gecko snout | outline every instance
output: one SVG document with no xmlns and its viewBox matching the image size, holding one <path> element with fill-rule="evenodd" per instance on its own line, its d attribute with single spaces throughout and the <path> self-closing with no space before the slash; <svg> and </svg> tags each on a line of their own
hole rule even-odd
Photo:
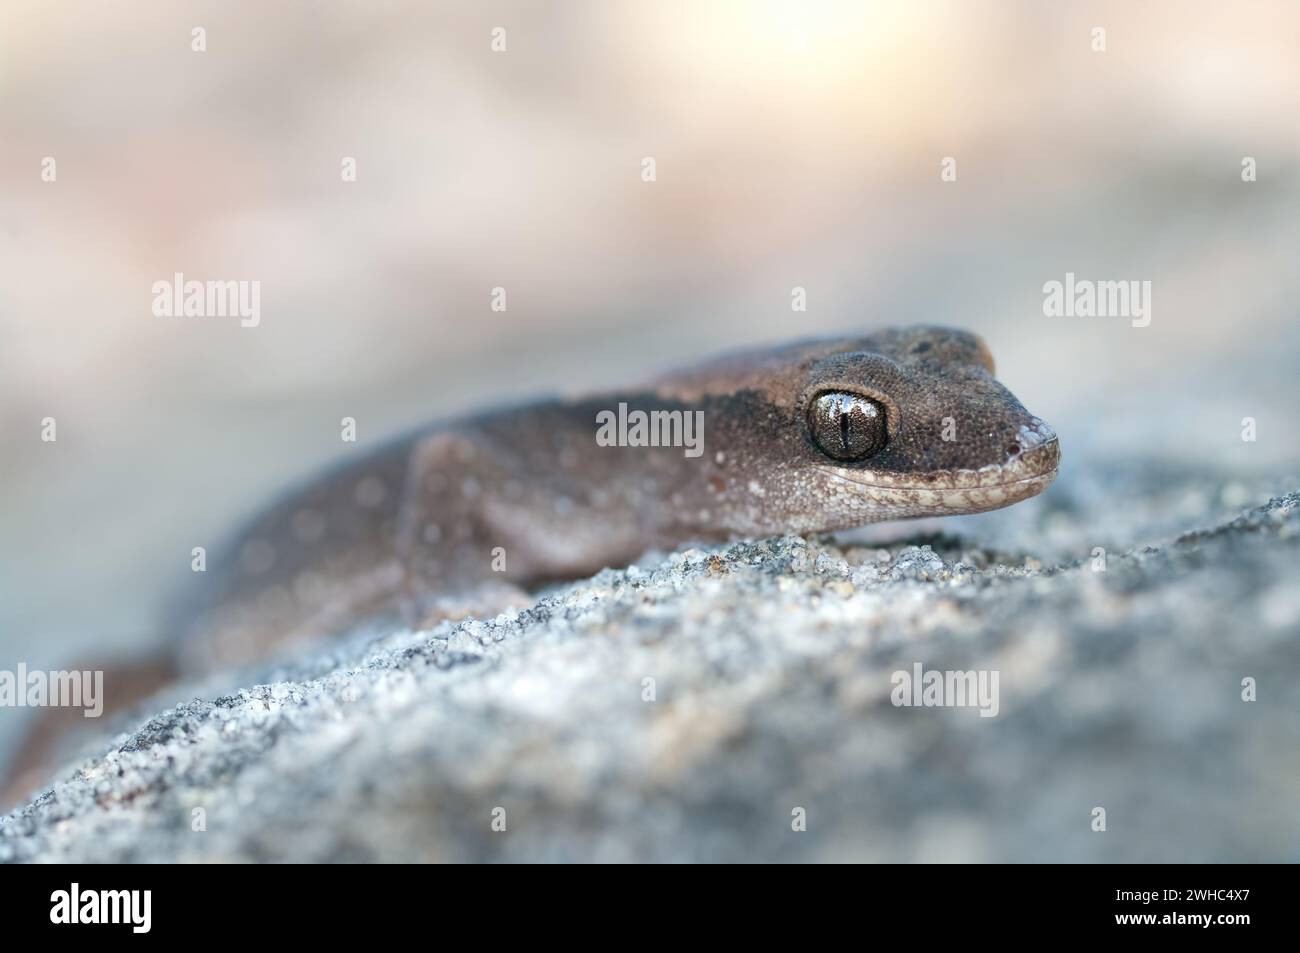
<svg viewBox="0 0 1300 953">
<path fill-rule="evenodd" d="M 1059 440 L 1054 430 L 1044 422 L 1036 418 L 1030 424 L 1020 427 L 1016 437 L 1005 446 L 1006 459 L 1002 466 L 1008 481 L 1028 478 L 1054 476 L 1059 466 L 1060 455 Z"/>
<path fill-rule="evenodd" d="M 1054 431 L 1039 420 L 1031 427 L 1022 427 L 1017 438 L 1006 447 L 1007 459 L 997 470 L 997 474 L 992 487 L 975 491 L 970 500 L 976 510 L 1005 506 L 1037 495 L 1050 486 L 1057 476 L 1060 458 L 1059 441 Z"/>
</svg>

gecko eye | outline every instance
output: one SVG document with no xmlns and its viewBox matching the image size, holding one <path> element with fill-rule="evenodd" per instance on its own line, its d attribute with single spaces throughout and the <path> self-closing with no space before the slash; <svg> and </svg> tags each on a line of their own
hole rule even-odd
<svg viewBox="0 0 1300 953">
<path fill-rule="evenodd" d="M 837 460 L 860 460 L 881 450 L 887 441 L 885 409 L 877 402 L 853 393 L 834 391 L 818 394 L 809 405 L 808 420 L 813 440 L 824 453 Z"/>
</svg>

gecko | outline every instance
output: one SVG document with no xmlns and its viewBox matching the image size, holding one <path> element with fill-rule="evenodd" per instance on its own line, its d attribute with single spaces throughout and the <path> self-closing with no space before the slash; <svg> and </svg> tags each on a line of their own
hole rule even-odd
<svg viewBox="0 0 1300 953">
<path fill-rule="evenodd" d="M 736 538 L 833 532 L 880 521 L 983 512 L 1040 494 L 1056 477 L 1060 455 L 1057 434 L 994 378 L 994 361 L 982 338 L 963 330 L 912 325 L 847 338 L 808 340 L 732 353 L 618 392 L 494 409 L 402 435 L 287 493 L 238 532 L 212 572 L 167 628 L 175 635 L 155 659 L 106 673 L 109 706 L 139 699 L 175 679 L 258 661 L 278 646 L 348 631 L 364 620 L 388 619 L 413 627 L 498 609 L 545 583 L 588 576 L 606 567 L 626 565 L 647 551 Z M 601 445 L 597 421 L 638 411 L 661 420 L 677 413 L 700 421 L 699 446 Z M 17 758 L 10 775 L 32 777 L 54 730 L 38 724 Z"/>
</svg>

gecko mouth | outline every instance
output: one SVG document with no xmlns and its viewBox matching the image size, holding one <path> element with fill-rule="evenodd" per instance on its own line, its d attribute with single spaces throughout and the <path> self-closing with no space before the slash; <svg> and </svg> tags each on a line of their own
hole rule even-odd
<svg viewBox="0 0 1300 953">
<path fill-rule="evenodd" d="M 1036 495 L 1052 483 L 1058 473 L 1060 452 L 1057 437 L 1053 435 L 1022 449 L 1004 464 L 987 466 L 977 469 L 952 469 L 923 474 L 897 474 L 823 466 L 817 468 L 838 482 L 849 484 L 877 502 L 959 512 L 972 512 L 1003 507 Z"/>
</svg>

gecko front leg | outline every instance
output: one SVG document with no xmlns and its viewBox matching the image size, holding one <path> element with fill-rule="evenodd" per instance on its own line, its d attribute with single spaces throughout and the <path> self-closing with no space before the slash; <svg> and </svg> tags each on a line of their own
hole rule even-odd
<svg viewBox="0 0 1300 953">
<path fill-rule="evenodd" d="M 646 459 L 630 459 L 626 450 L 597 448 L 593 408 L 552 402 L 485 415 L 458 427 L 429 434 L 415 442 L 399 522 L 397 549 L 404 575 L 404 593 L 421 614 L 450 593 L 536 586 L 547 581 L 576 578 L 634 558 L 656 541 L 644 505 L 649 495 L 661 509 L 652 467 Z"/>
</svg>

